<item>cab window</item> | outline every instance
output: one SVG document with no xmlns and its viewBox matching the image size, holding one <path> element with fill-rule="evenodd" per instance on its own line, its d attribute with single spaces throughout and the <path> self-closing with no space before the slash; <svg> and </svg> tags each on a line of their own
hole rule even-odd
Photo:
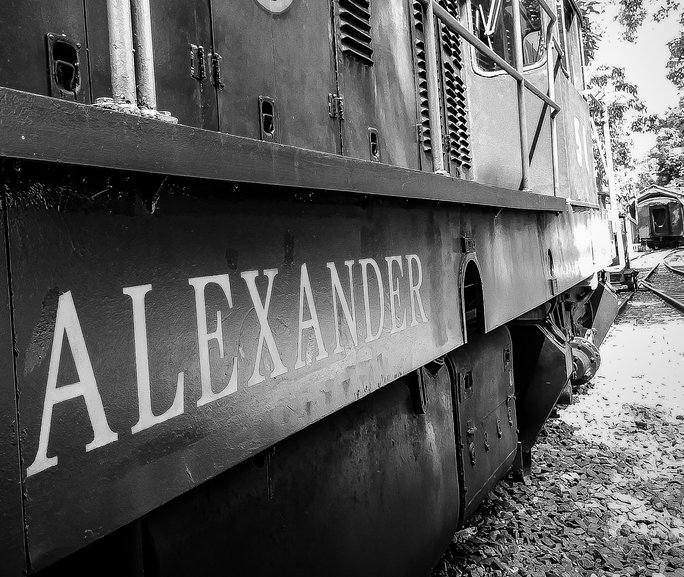
<svg viewBox="0 0 684 577">
<path fill-rule="evenodd" d="M 516 66 L 513 43 L 513 17 L 511 0 L 471 0 L 471 14 L 474 34 L 507 62 L 513 66 Z M 523 41 L 523 64 L 527 67 L 533 66 L 543 61 L 545 56 L 545 33 L 537 0 L 520 0 L 521 22 L 521 34 Z M 476 51 L 476 62 L 479 68 L 486 72 L 495 72 L 501 70 L 498 64 L 482 53 Z"/>
<path fill-rule="evenodd" d="M 583 64 L 581 36 L 581 24 L 580 19 L 573 5 L 574 3 L 567 0 L 562 0 L 563 9 L 561 11 L 562 21 L 559 26 L 561 33 L 564 52 L 564 65 L 573 84 L 582 91 L 584 89 Z"/>
</svg>

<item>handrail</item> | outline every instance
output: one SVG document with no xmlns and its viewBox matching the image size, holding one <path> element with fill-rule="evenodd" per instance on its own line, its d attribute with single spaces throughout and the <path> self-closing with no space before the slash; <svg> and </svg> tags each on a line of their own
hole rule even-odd
<svg viewBox="0 0 684 577">
<path fill-rule="evenodd" d="M 436 0 L 419 0 L 423 5 L 429 7 L 431 3 L 434 10 L 434 14 L 446 25 L 460 36 L 467 42 L 483 53 L 497 64 L 511 76 L 517 80 L 524 82 L 526 88 L 536 96 L 545 102 L 556 112 L 560 111 L 560 106 L 535 86 L 525 79 L 524 76 L 466 28 L 440 5 L 436 3 Z"/>
<path fill-rule="evenodd" d="M 434 16 L 438 17 L 440 21 L 474 47 L 493 61 L 518 82 L 519 119 L 521 139 L 521 160 L 522 170 L 521 189 L 527 190 L 529 178 L 529 153 L 526 149 L 526 106 L 523 89 L 527 89 L 551 108 L 552 152 L 554 172 L 554 195 L 558 190 L 558 161 L 557 138 L 555 127 L 555 117 L 562 108 L 555 101 L 553 67 L 547 67 L 547 71 L 550 95 L 545 94 L 524 78 L 522 62 L 522 43 L 519 26 L 515 26 L 516 51 L 518 55 L 519 69 L 511 65 L 473 34 L 435 0 L 419 0 L 426 9 L 426 57 L 428 64 L 428 99 L 432 107 L 432 102 L 439 102 L 436 54 L 435 50 L 430 50 L 430 38 L 434 38 L 435 33 Z M 433 122 L 432 110 L 429 118 L 433 144 L 437 140 L 441 152 L 442 131 L 440 121 Z M 549 28 L 551 32 L 557 21 L 557 16 L 544 0 L 537 0 L 550 19 Z M 433 149 L 433 171 L 440 173 L 445 172 L 442 154 L 437 159 Z M 519 1 L 513 1 L 514 19 L 519 23 L 520 15 Z M 547 33 L 547 60 L 550 59 L 550 51 L 552 34 Z"/>
</svg>

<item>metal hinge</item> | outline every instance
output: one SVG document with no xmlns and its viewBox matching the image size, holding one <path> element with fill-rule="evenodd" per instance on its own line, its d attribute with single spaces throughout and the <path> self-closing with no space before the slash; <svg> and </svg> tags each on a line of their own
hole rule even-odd
<svg viewBox="0 0 684 577">
<path fill-rule="evenodd" d="M 328 95 L 328 107 L 329 115 L 332 119 L 339 118 L 340 120 L 344 119 L 344 97 L 341 95 L 330 93 Z"/>
<path fill-rule="evenodd" d="M 220 90 L 224 88 L 224 85 L 221 79 L 221 65 L 222 57 L 217 53 L 211 53 L 211 66 L 212 82 L 216 88 Z"/>
<path fill-rule="evenodd" d="M 205 51 L 204 47 L 192 44 L 190 44 L 190 72 L 192 77 L 201 82 L 206 78 L 206 66 Z"/>
</svg>

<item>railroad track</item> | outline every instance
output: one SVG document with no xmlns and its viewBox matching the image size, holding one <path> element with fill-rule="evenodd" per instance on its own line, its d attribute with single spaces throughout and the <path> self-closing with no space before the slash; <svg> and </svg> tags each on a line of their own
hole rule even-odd
<svg viewBox="0 0 684 577">
<path fill-rule="evenodd" d="M 668 252 L 659 263 L 656 264 L 645 276 L 640 284 L 644 287 L 653 292 L 669 304 L 680 311 L 684 312 L 684 251 L 680 250 L 674 250 Z"/>
</svg>

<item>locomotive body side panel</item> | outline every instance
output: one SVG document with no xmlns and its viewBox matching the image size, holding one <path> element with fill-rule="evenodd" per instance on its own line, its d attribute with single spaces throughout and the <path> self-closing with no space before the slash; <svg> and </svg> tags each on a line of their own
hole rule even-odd
<svg viewBox="0 0 684 577">
<path fill-rule="evenodd" d="M 151 0 L 150 4 L 157 100 L 158 108 L 172 113 L 180 123 L 210 130 L 219 130 L 219 123 L 215 83 L 213 63 L 213 45 L 210 0 Z"/>
<path fill-rule="evenodd" d="M 22 480 L 20 454 L 20 442 L 15 382 L 13 352 L 13 334 L 11 321 L 10 296 L 8 281 L 8 266 L 6 256 L 6 231 L 4 217 L 0 222 L 0 350 L 0 538 L 3 571 L 10 575 L 21 575 L 25 565 Z M 0 178 L 5 168 L 0 164 Z"/>
<path fill-rule="evenodd" d="M 414 81 L 410 3 L 406 2 L 381 3 L 376 0 L 368 2 L 370 18 L 370 48 L 373 54 L 365 60 L 355 57 L 351 50 L 345 50 L 345 30 L 349 29 L 344 17 L 346 0 L 334 0 L 338 86 L 340 93 L 344 98 L 344 118 L 342 122 L 342 143 L 344 155 L 365 160 L 378 160 L 383 163 L 409 168 L 420 169 L 417 143 L 416 90 Z M 370 129 L 376 130 L 379 149 L 377 159 L 371 156 L 369 141 Z"/>
<path fill-rule="evenodd" d="M 330 0 L 297 0 L 281 15 L 273 15 L 273 42 L 276 108 L 278 125 L 276 129 L 280 134 L 279 142 L 307 149 L 340 154 L 340 118 L 332 118 L 328 106 L 328 95 L 337 93 L 333 47 L 333 39 Z"/>
<path fill-rule="evenodd" d="M 559 255 L 558 286 L 563 291 L 577 282 L 577 266 L 589 276 L 594 269 L 569 239 L 574 233 L 590 234 L 591 220 L 571 215 L 541 219 L 533 212 L 436 206 L 418 201 L 411 208 L 399 199 L 371 199 L 311 191 L 286 195 L 269 188 L 140 175 L 24 164 L 7 182 L 16 316 L 21 425 L 27 432 L 25 444 L 28 537 L 32 563 L 39 568 L 144 514 L 211 477 L 464 343 L 458 280 L 464 260 L 462 237 L 473 237 L 486 299 L 486 325 L 490 330 L 551 298 L 543 255 L 547 246 L 569 246 Z M 51 497 L 58 492 L 62 503 L 79 503 L 79 516 L 68 507 L 55 509 Z"/>
<path fill-rule="evenodd" d="M 59 0 L 50 2 L 49 8 L 40 0 L 5 0 L 0 7 L 0 24 L 6 48 L 0 61 L 0 85 L 37 94 L 65 98 L 83 103 L 91 103 L 88 65 L 84 5 L 83 0 Z M 63 35 L 74 44 L 72 51 L 65 43 L 53 50 L 54 62 L 48 60 L 49 47 L 53 39 L 58 39 Z M 63 95 L 53 82 L 57 76 L 67 84 L 78 77 L 78 89 L 75 93 L 68 90 L 69 86 L 65 86 Z M 78 61 L 78 69 L 74 69 L 74 55 Z M 54 38 L 48 38 L 48 34 L 52 34 Z"/>
</svg>

